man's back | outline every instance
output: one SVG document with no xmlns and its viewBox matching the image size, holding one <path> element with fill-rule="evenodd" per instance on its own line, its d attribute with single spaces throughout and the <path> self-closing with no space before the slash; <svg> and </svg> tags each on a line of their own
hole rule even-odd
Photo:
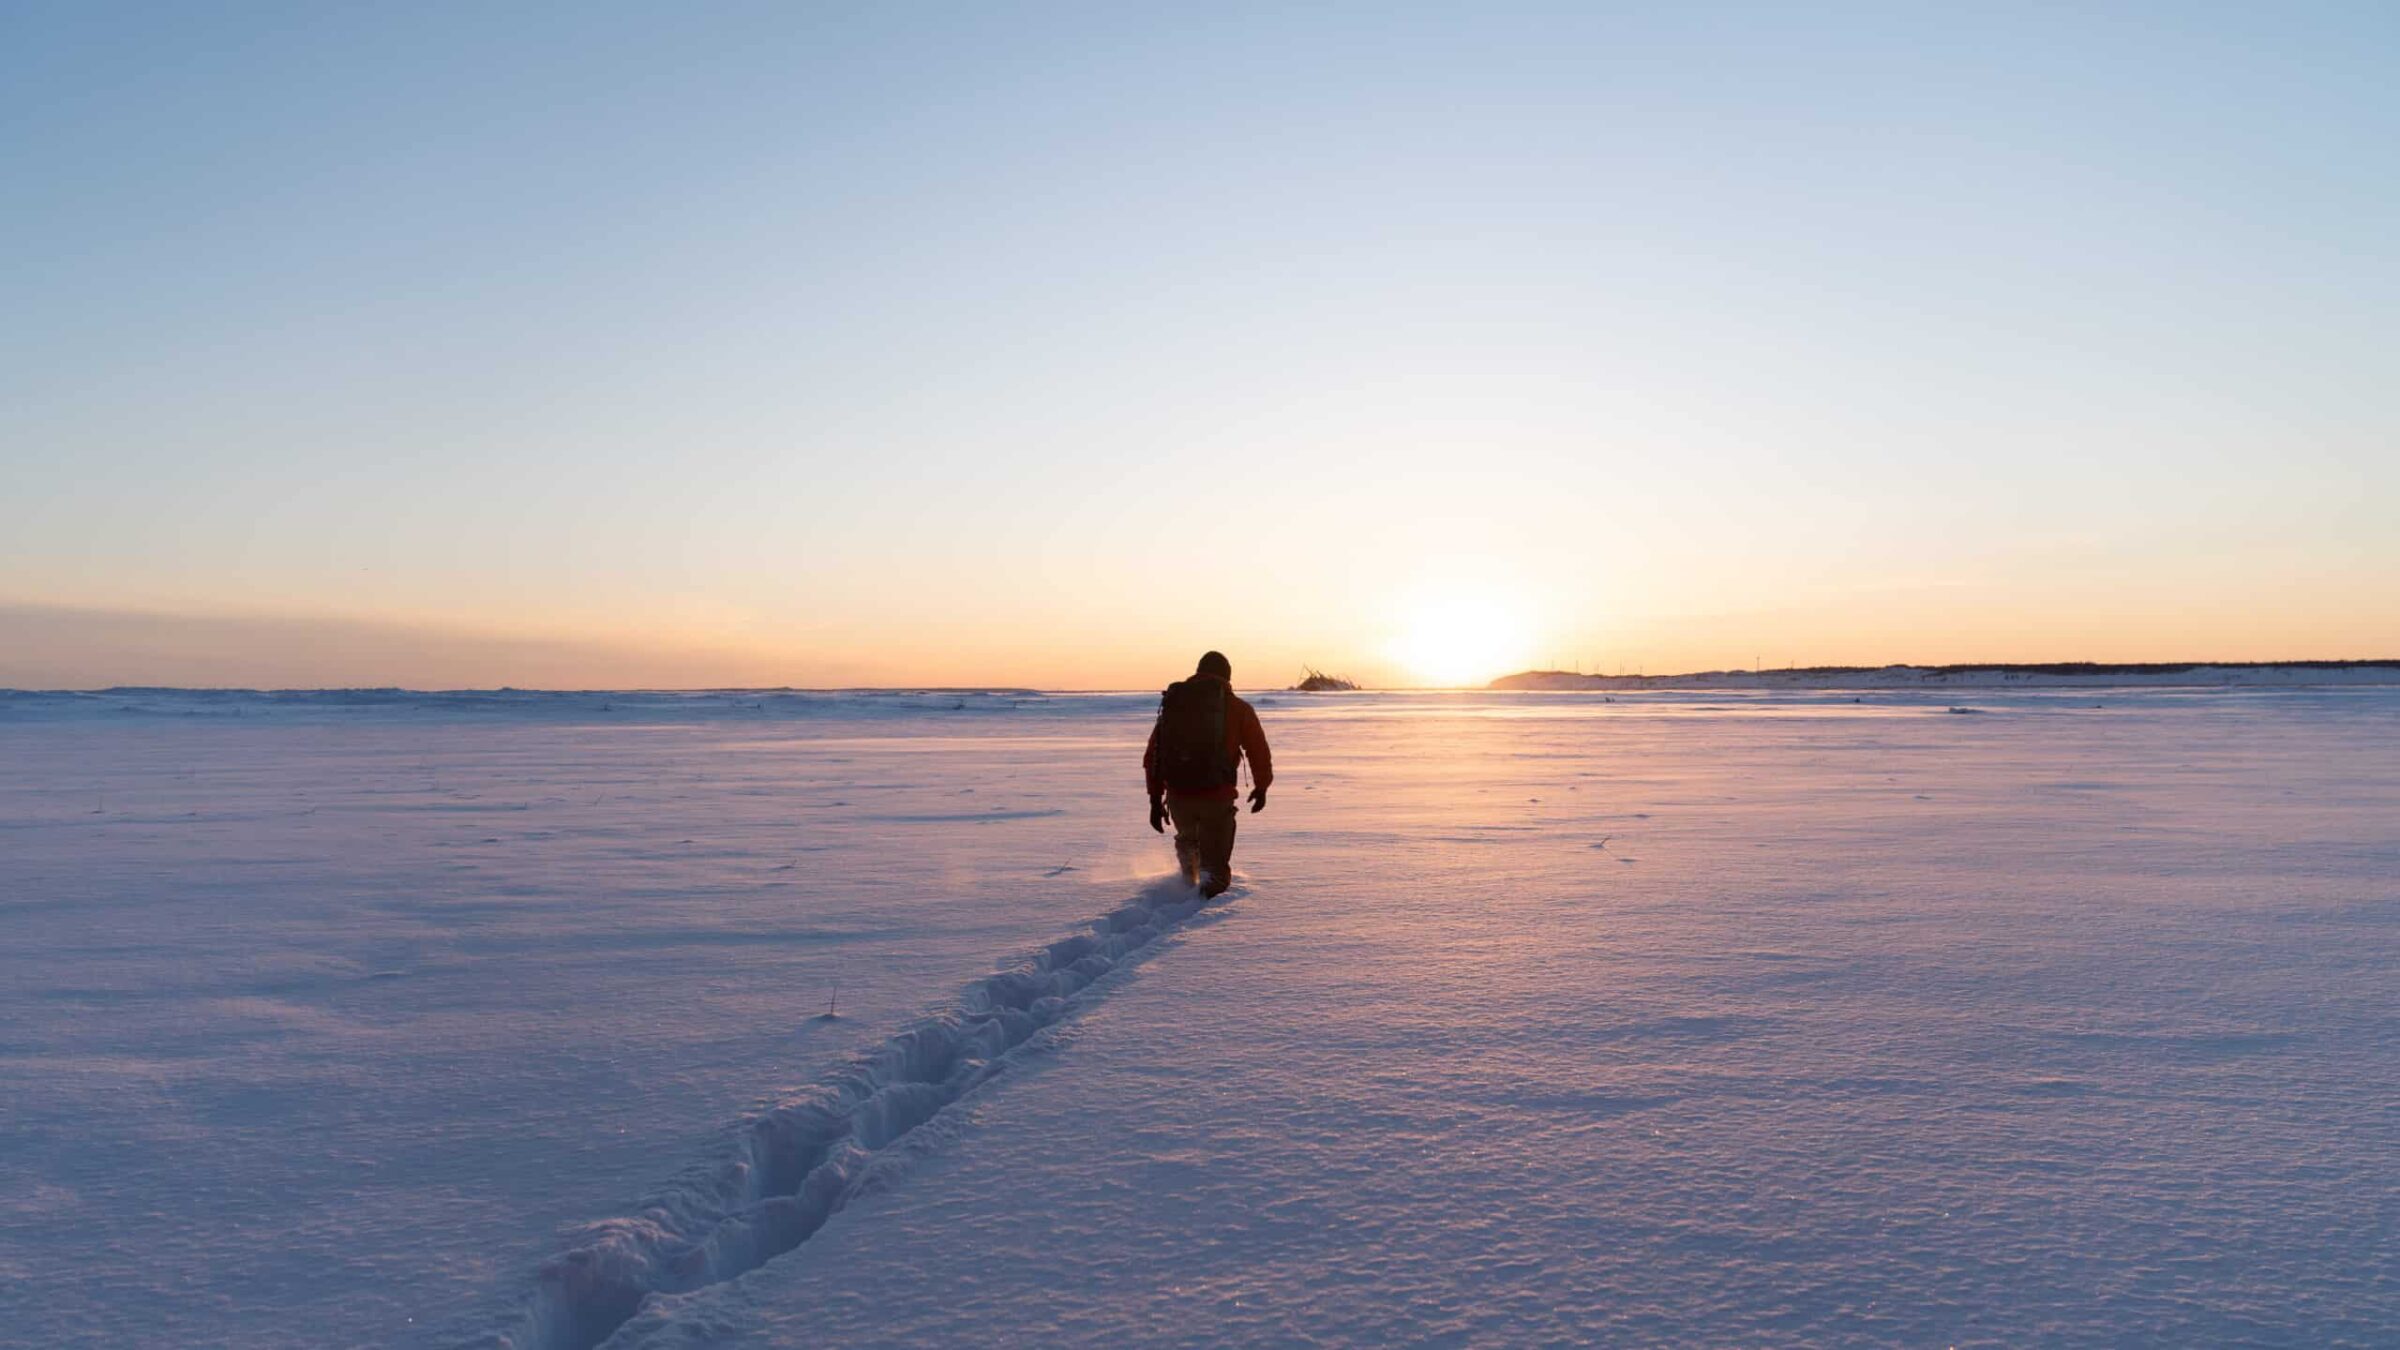
<svg viewBox="0 0 2400 1350">
<path fill-rule="evenodd" d="M 1172 687 L 1163 695 L 1161 712 L 1154 724 L 1144 755 L 1145 777 L 1150 794 L 1235 801 L 1238 794 L 1238 766 L 1246 761 L 1254 788 L 1263 792 L 1273 778 L 1272 755 L 1255 708 L 1214 677 L 1197 675 Z M 1205 747 L 1213 752 L 1207 765 L 1196 764 L 1181 742 L 1197 734 L 1216 740 L 1221 733 L 1221 742 Z M 1204 699 L 1214 708 L 1194 707 Z M 1202 721 L 1209 711 L 1217 716 Z"/>
</svg>

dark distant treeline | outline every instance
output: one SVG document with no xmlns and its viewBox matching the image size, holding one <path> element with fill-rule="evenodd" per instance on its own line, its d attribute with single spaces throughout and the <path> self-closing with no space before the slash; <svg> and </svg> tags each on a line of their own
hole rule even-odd
<svg viewBox="0 0 2400 1350">
<path fill-rule="evenodd" d="M 2017 663 L 1964 663 L 1922 666 L 1904 665 L 1881 666 L 1829 665 L 1693 672 L 1661 676 L 1611 675 L 1560 670 L 1527 671 L 1493 680 L 1492 687 L 1507 688 L 1527 682 L 1556 678 L 1631 685 L 1683 680 L 1705 680 L 1778 676 L 1837 677 L 1908 671 L 1924 679 L 1988 673 L 2036 676 L 2154 676 L 2183 674 L 2205 669 L 2228 670 L 2284 669 L 2305 670 L 2342 670 L 2364 668 L 2400 668 L 2400 659 L 2345 659 L 2339 660 L 2156 662 L 2113 663 L 2089 662 Z"/>
<path fill-rule="evenodd" d="M 2050 663 L 1992 663 L 1931 666 L 1922 669 L 1943 674 L 1985 672 L 2072 675 L 2177 674 L 2200 669 L 2339 669 L 2400 666 L 2400 660 L 2295 660 L 2256 662 L 2119 663 L 2070 662 Z"/>
<path fill-rule="evenodd" d="M 2057 675 L 2154 675 L 2187 673 L 2198 669 L 2339 669 L 2400 666 L 2400 660 L 2298 660 L 2252 662 L 2218 661 L 2167 663 L 2107 663 L 2083 662 L 2023 663 L 1969 663 L 1923 666 L 1825 666 L 1780 668 L 1782 673 L 1813 674 L 1862 674 L 1884 669 L 1915 669 L 1929 674 L 2002 673 Z M 1759 672 L 1723 671 L 1708 674 L 1778 673 L 1772 670 Z"/>
</svg>

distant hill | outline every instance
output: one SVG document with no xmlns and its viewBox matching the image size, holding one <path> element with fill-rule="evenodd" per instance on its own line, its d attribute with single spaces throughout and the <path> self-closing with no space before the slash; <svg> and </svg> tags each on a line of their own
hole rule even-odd
<svg viewBox="0 0 2400 1350">
<path fill-rule="evenodd" d="M 1498 690 L 1625 690 L 1673 688 L 1877 688 L 2018 686 L 2022 687 L 2129 686 L 2297 686 L 2400 683 L 2400 659 L 2263 662 L 2129 663 L 1992 663 L 1925 666 L 1898 665 L 1879 667 L 1829 666 L 1698 672 L 1656 676 L 1585 674 L 1567 671 L 1528 671 L 1495 679 L 1488 687 Z"/>
</svg>

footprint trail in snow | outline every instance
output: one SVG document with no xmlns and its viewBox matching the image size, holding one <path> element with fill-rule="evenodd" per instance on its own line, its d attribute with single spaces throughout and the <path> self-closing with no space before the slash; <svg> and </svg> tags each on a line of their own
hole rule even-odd
<svg viewBox="0 0 2400 1350">
<path fill-rule="evenodd" d="M 513 1350 L 590 1350 L 603 1344 L 653 1297 L 684 1294 L 735 1278 L 801 1246 L 865 1187 L 885 1175 L 898 1144 L 1000 1071 L 1007 1054 L 1087 1000 L 1085 991 L 1208 904 L 1172 878 L 1152 883 L 1126 904 L 1090 924 L 1088 932 L 1053 942 L 1019 963 L 971 984 L 955 1006 L 911 1024 L 824 1081 L 746 1123 L 735 1154 L 688 1173 L 648 1200 L 638 1214 L 587 1225 L 572 1248 L 544 1264 L 536 1276 L 534 1292 L 501 1342 Z"/>
</svg>

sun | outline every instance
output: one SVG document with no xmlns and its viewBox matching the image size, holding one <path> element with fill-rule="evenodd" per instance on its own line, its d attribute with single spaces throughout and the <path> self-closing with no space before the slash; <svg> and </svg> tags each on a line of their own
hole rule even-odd
<svg viewBox="0 0 2400 1350">
<path fill-rule="evenodd" d="M 1408 611 L 1401 631 L 1389 648 L 1390 655 L 1426 684 L 1444 687 L 1479 685 L 1524 666 L 1527 643 L 1526 624 L 1505 600 L 1471 595 L 1448 595 L 1421 600 Z"/>
</svg>

